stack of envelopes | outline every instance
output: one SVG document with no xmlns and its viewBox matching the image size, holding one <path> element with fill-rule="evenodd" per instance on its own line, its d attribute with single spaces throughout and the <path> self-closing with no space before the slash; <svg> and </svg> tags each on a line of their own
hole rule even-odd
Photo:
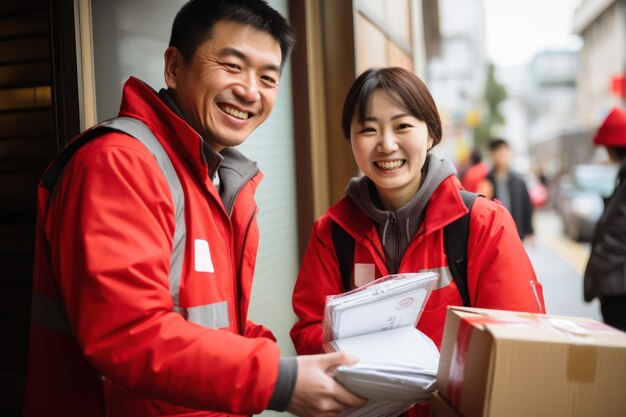
<svg viewBox="0 0 626 417">
<path fill-rule="evenodd" d="M 439 352 L 432 340 L 415 328 L 417 322 L 438 279 L 437 274 L 430 272 L 393 275 L 381 278 L 365 286 L 343 294 L 329 297 L 325 307 L 324 326 L 325 351 L 342 351 L 359 358 L 360 362 L 354 366 L 342 366 L 338 368 L 335 379 L 354 393 L 370 400 L 365 406 L 345 412 L 342 416 L 391 416 L 403 412 L 417 402 L 429 399 L 434 386 L 439 360 Z"/>
</svg>

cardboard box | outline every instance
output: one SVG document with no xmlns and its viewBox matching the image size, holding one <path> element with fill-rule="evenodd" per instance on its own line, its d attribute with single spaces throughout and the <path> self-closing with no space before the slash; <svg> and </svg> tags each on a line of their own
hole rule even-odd
<svg viewBox="0 0 626 417">
<path fill-rule="evenodd" d="M 429 417 L 462 417 L 440 393 L 436 392 L 433 395 L 432 400 L 430 404 L 430 408 Z"/>
<path fill-rule="evenodd" d="M 447 313 L 437 379 L 437 388 L 464 417 L 537 417 L 541 416 L 578 417 L 609 417 L 626 416 L 626 334 L 597 321 L 585 318 L 565 317 L 459 307 L 450 307 Z"/>
</svg>

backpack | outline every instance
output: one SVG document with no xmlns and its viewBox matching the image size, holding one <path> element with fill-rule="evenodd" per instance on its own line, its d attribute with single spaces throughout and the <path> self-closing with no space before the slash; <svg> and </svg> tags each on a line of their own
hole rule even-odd
<svg viewBox="0 0 626 417">
<path fill-rule="evenodd" d="M 468 289 L 467 278 L 467 245 L 469 233 L 469 221 L 473 204 L 479 194 L 469 192 L 461 189 L 460 194 L 465 205 L 468 209 L 468 213 L 444 227 L 444 248 L 448 261 L 450 271 L 459 290 L 464 306 L 471 306 Z M 350 291 L 353 271 L 355 242 L 354 238 L 333 220 L 332 225 L 332 238 L 335 251 L 338 261 L 341 278 L 344 291 Z"/>
</svg>

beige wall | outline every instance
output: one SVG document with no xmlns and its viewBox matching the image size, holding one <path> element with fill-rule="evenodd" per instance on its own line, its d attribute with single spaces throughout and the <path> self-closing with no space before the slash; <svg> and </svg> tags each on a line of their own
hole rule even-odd
<svg viewBox="0 0 626 417">
<path fill-rule="evenodd" d="M 584 43 L 581 53 L 580 68 L 578 79 L 578 90 L 577 103 L 579 119 L 582 127 L 591 128 L 598 126 L 611 108 L 620 102 L 619 98 L 611 94 L 610 89 L 611 76 L 626 72 L 626 38 L 625 27 L 626 13 L 621 2 L 614 2 L 597 18 L 590 23 L 582 32 Z"/>
<path fill-rule="evenodd" d="M 416 4 L 410 0 L 356 0 L 354 4 L 355 12 L 355 39 L 357 62 L 356 69 L 357 75 L 372 67 L 399 66 L 410 70 L 414 69 L 413 27 L 412 20 L 413 13 L 411 9 Z"/>
</svg>

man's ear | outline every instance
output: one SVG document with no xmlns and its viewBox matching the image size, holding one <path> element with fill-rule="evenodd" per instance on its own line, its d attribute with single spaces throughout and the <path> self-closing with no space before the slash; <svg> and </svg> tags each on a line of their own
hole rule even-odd
<svg viewBox="0 0 626 417">
<path fill-rule="evenodd" d="M 164 76 L 166 84 L 170 89 L 176 89 L 177 79 L 177 71 L 182 63 L 182 56 L 179 50 L 175 47 L 171 47 L 173 46 L 167 48 L 164 54 L 165 67 L 164 68 Z"/>
</svg>

